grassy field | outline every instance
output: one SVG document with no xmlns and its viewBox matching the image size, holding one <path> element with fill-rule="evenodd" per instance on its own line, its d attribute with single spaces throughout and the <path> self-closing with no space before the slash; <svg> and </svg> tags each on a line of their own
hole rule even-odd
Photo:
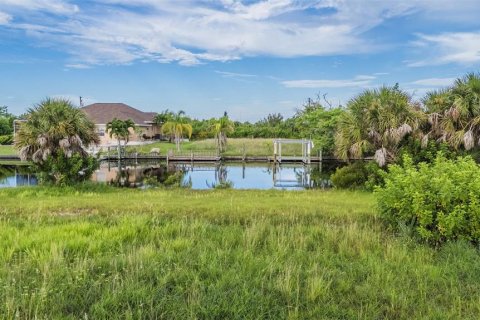
<svg viewBox="0 0 480 320">
<path fill-rule="evenodd" d="M 303 191 L 299 192 L 219 190 L 210 191 L 174 190 L 125 190 L 98 186 L 84 189 L 27 188 L 0 190 L 0 318 L 5 319 L 88 319 L 421 319 L 477 319 L 480 312 L 480 262 L 478 251 L 469 244 L 451 243 L 437 250 L 391 234 L 385 230 L 375 213 L 373 196 L 367 193 L 330 191 Z"/>
<path fill-rule="evenodd" d="M 227 150 L 224 154 L 228 156 L 231 155 L 244 155 L 244 151 L 247 156 L 269 156 L 273 155 L 273 139 L 267 139 L 257 138 L 253 139 L 247 138 L 239 138 L 235 139 L 228 139 Z M 207 139 L 205 140 L 186 142 L 181 143 L 181 152 L 198 151 L 216 152 L 217 149 L 215 139 Z M 129 147 L 130 151 L 134 150 L 141 153 L 149 153 L 152 148 L 159 148 L 162 155 L 165 154 L 170 150 L 176 150 L 175 144 L 166 142 L 157 142 L 152 144 L 141 146 Z M 301 145 L 282 145 L 282 155 L 301 155 Z"/>
<path fill-rule="evenodd" d="M 240 138 L 236 139 L 228 139 L 227 151 L 223 154 L 228 155 L 235 155 L 242 156 L 244 153 L 248 156 L 269 156 L 273 155 L 273 139 L 266 139 L 258 138 L 254 139 L 246 138 Z M 216 144 L 214 139 L 208 139 L 199 141 L 183 142 L 181 145 L 181 151 L 185 152 L 195 151 L 202 152 L 202 151 L 215 153 L 217 149 Z M 162 155 L 165 154 L 170 150 L 176 150 L 176 147 L 174 143 L 164 142 L 154 142 L 156 143 L 140 146 L 132 146 L 128 147 L 128 151 L 136 151 L 142 153 L 150 153 L 152 148 L 159 148 Z M 284 145 L 282 148 L 282 155 L 301 155 L 301 145 Z M 13 146 L 5 145 L 0 145 L 0 155 L 14 155 L 17 153 Z"/>
<path fill-rule="evenodd" d="M 0 155 L 16 155 L 17 153 L 13 146 L 11 145 L 0 145 Z"/>
</svg>

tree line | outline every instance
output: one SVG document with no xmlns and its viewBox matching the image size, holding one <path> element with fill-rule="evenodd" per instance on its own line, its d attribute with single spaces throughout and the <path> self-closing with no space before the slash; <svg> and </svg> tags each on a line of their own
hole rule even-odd
<svg viewBox="0 0 480 320">
<path fill-rule="evenodd" d="M 342 159 L 373 157 L 380 166 L 398 161 L 402 153 L 406 152 L 418 157 L 429 157 L 421 150 L 435 150 L 445 148 L 454 153 L 475 152 L 480 144 L 480 74 L 470 73 L 456 80 L 450 87 L 428 93 L 421 101 L 414 101 L 410 95 L 396 85 L 391 87 L 384 86 L 377 89 L 366 90 L 351 99 L 344 107 L 340 106 L 335 108 L 323 106 L 319 98 L 309 100 L 291 117 L 286 119 L 280 114 L 271 114 L 256 123 L 231 121 L 226 111 L 222 117 L 203 120 L 192 119 L 183 112 L 164 111 L 156 115 L 155 122 L 162 127 L 162 132 L 172 138 L 179 148 L 181 139 L 186 136 L 196 139 L 215 138 L 220 151 L 225 151 L 228 137 L 257 137 L 312 138 L 325 153 L 331 153 Z M 73 174 L 91 172 L 90 163 L 84 147 L 99 141 L 93 124 L 80 109 L 74 107 L 70 102 L 60 99 L 47 99 L 27 111 L 15 142 L 22 159 L 31 160 L 41 166 L 48 166 L 42 171 L 55 172 L 53 168 L 62 167 Z M 113 119 L 109 126 L 110 135 L 114 135 L 119 139 L 128 134 L 128 128 L 134 125 Z M 0 133 L 11 133 L 14 118 L 5 107 L 0 109 Z M 69 159 L 75 160 L 72 164 Z"/>
</svg>

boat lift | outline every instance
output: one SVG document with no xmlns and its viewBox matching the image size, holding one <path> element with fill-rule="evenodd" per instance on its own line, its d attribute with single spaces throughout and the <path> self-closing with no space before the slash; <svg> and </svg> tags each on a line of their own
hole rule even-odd
<svg viewBox="0 0 480 320">
<path fill-rule="evenodd" d="M 274 151 L 274 155 L 273 159 L 274 163 L 281 163 L 282 160 L 287 161 L 302 161 L 303 163 L 310 164 L 311 162 L 311 152 L 314 146 L 313 141 L 308 139 L 274 139 L 273 142 Z M 301 157 L 297 156 L 282 156 L 282 144 L 301 144 L 302 148 L 302 153 Z"/>
</svg>

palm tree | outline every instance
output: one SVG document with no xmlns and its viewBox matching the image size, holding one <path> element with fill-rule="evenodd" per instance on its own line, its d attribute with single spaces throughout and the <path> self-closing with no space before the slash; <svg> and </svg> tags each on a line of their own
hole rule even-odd
<svg viewBox="0 0 480 320">
<path fill-rule="evenodd" d="M 48 163 L 50 159 L 56 159 L 53 161 L 59 161 L 60 157 L 67 159 L 66 162 L 75 155 L 85 159 L 88 155 L 84 147 L 93 144 L 98 144 L 99 138 L 95 130 L 94 124 L 89 120 L 84 112 L 73 106 L 70 101 L 63 99 L 55 99 L 47 98 L 32 108 L 28 109 L 26 120 L 21 126 L 16 135 L 15 140 L 15 146 L 19 151 L 20 158 L 23 160 L 31 160 L 40 167 L 40 170 L 51 171 L 47 173 L 56 183 L 65 177 L 65 173 L 56 167 L 52 168 Z"/>
<path fill-rule="evenodd" d="M 413 106 L 407 93 L 395 87 L 383 87 L 379 89 L 365 91 L 350 101 L 347 106 L 346 112 L 341 115 L 339 121 L 335 138 L 335 154 L 342 159 L 361 158 L 366 153 L 374 153 L 374 157 L 379 165 L 383 166 L 387 163 L 395 161 L 402 141 L 409 134 L 416 134 L 424 116 L 421 111 Z"/>
<path fill-rule="evenodd" d="M 169 120 L 162 125 L 161 132 L 164 134 L 169 134 L 173 136 L 178 151 L 180 151 L 180 144 L 181 140 L 185 135 L 189 138 L 191 137 L 193 129 L 191 125 L 187 123 L 188 119 L 185 115 L 185 111 L 180 111 Z"/>
<path fill-rule="evenodd" d="M 469 150 L 480 144 L 480 74 L 469 73 L 465 77 L 457 79 L 452 87 L 442 90 L 428 93 L 424 100 L 424 104 L 429 114 L 428 118 L 429 122 L 429 130 L 424 136 L 422 140 L 422 145 L 426 145 L 430 138 L 440 142 L 444 142 L 456 149 L 463 147 L 465 150 Z"/>
<path fill-rule="evenodd" d="M 227 140 L 227 135 L 228 133 L 232 133 L 234 130 L 234 124 L 228 117 L 227 113 L 225 112 L 224 116 L 220 118 L 211 126 L 211 130 L 214 134 L 216 139 L 217 147 L 219 151 L 220 152 L 224 152 L 226 150 Z"/>
<path fill-rule="evenodd" d="M 111 139 L 114 135 L 117 140 L 118 144 L 118 164 L 120 169 L 121 149 L 121 141 L 123 138 L 125 145 L 128 143 L 130 133 L 129 128 L 135 129 L 135 123 L 130 119 L 122 120 L 115 118 L 112 121 L 108 122 L 106 128 L 108 133 Z"/>
</svg>

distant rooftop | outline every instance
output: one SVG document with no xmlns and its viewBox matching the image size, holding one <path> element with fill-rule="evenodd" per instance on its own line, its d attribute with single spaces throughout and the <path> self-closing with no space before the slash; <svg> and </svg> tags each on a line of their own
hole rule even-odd
<svg viewBox="0 0 480 320">
<path fill-rule="evenodd" d="M 109 122 L 115 118 L 123 120 L 131 119 L 135 124 L 139 125 L 143 125 L 151 123 L 156 114 L 155 112 L 145 112 L 141 111 L 123 103 L 94 103 L 81 108 L 87 115 L 95 124 L 105 124 Z"/>
</svg>

